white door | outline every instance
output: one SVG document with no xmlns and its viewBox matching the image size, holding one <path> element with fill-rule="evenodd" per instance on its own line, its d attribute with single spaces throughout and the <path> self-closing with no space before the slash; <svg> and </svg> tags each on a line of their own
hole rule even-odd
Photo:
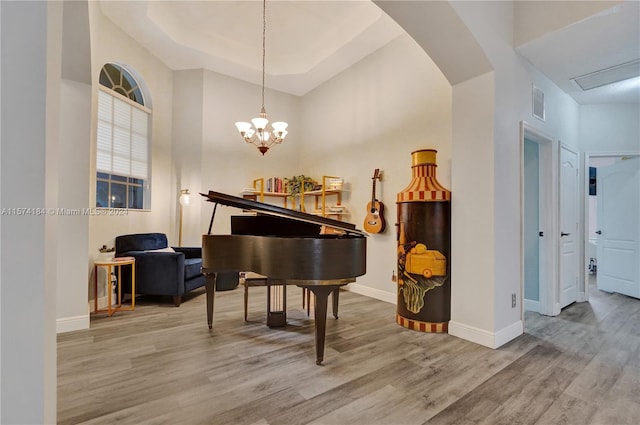
<svg viewBox="0 0 640 425">
<path fill-rule="evenodd" d="M 577 300 L 579 271 L 578 266 L 578 241 L 579 202 L 579 179 L 578 154 L 562 146 L 561 150 L 560 167 L 561 165 L 560 180 L 560 277 L 559 287 L 560 291 L 559 298 L 561 309 Z"/>
<path fill-rule="evenodd" d="M 640 157 L 633 157 L 628 159 L 621 160 L 610 166 L 597 168 L 596 176 L 598 237 L 597 242 L 597 288 L 609 292 L 616 292 L 640 299 Z"/>
</svg>

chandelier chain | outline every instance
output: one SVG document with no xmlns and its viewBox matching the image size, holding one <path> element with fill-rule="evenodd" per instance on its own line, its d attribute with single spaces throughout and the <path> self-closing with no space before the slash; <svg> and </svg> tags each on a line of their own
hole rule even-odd
<svg viewBox="0 0 640 425">
<path fill-rule="evenodd" d="M 265 85 L 265 67 L 266 45 L 266 0 L 263 0 L 263 23 L 262 46 L 262 109 L 264 112 L 264 107 Z"/>
</svg>

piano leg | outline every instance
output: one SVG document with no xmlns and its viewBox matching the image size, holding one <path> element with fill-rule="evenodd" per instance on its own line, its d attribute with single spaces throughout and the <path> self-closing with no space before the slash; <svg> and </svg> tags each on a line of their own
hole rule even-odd
<svg viewBox="0 0 640 425">
<path fill-rule="evenodd" d="M 207 321 L 209 329 L 212 329 L 213 318 L 214 302 L 214 298 L 216 277 L 216 273 L 205 273 L 206 285 L 206 291 L 207 313 Z"/>
<path fill-rule="evenodd" d="M 339 287 L 336 287 L 334 291 L 332 293 L 332 305 L 333 315 L 335 319 L 338 319 L 338 315 L 339 295 Z"/>
<path fill-rule="evenodd" d="M 323 360 L 326 330 L 326 319 L 328 299 L 329 294 L 338 289 L 339 285 L 314 285 L 312 286 L 305 286 L 315 295 L 314 300 L 315 337 L 316 349 L 316 364 L 321 365 Z"/>
</svg>

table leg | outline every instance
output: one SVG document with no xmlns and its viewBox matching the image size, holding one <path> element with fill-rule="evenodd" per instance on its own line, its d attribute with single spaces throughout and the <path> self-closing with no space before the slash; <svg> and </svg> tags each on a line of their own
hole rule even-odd
<svg viewBox="0 0 640 425">
<path fill-rule="evenodd" d="M 112 277 L 113 270 L 111 265 L 108 266 L 107 285 L 108 300 L 107 313 L 110 318 L 114 313 L 115 311 L 112 307 L 112 298 L 111 296 L 113 291 L 112 288 L 111 275 Z"/>
<path fill-rule="evenodd" d="M 136 283 L 135 281 L 136 277 L 136 273 L 135 268 L 136 266 L 134 261 L 131 266 L 131 310 L 135 310 L 135 289 Z"/>
<path fill-rule="evenodd" d="M 212 329 L 213 318 L 214 302 L 215 285 L 216 277 L 216 273 L 205 273 L 206 287 L 207 314 L 207 321 L 209 329 Z"/>
<path fill-rule="evenodd" d="M 94 266 L 94 313 L 98 313 L 98 270 L 99 270 L 98 266 Z"/>
<path fill-rule="evenodd" d="M 315 330 L 316 356 L 316 364 L 321 365 L 323 360 L 326 330 L 326 319 L 328 296 L 332 291 L 339 288 L 339 286 L 333 285 L 319 285 L 317 286 L 310 286 L 306 287 L 314 294 L 314 308 Z"/>
</svg>

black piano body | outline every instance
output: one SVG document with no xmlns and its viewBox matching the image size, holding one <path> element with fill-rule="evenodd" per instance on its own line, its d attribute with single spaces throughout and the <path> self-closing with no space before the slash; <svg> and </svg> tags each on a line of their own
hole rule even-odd
<svg viewBox="0 0 640 425">
<path fill-rule="evenodd" d="M 216 271 L 250 271 L 282 281 L 288 285 L 297 285 L 308 289 L 315 294 L 314 317 L 315 321 L 316 363 L 320 365 L 323 360 L 328 294 L 353 281 L 366 272 L 366 238 L 364 233 L 356 229 L 353 224 L 301 212 L 213 191 L 202 195 L 215 204 L 208 233 L 202 236 L 202 269 L 207 281 L 207 322 L 211 330 L 213 321 L 214 292 Z M 232 235 L 215 235 L 210 233 L 218 204 L 239 208 L 256 214 L 232 216 L 231 221 Z"/>
</svg>

